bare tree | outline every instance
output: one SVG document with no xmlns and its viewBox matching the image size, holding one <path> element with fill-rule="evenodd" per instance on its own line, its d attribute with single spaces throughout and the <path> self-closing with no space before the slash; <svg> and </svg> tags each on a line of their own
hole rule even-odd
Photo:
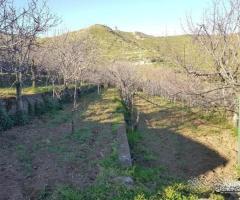
<svg viewBox="0 0 240 200">
<path fill-rule="evenodd" d="M 47 71 L 56 72 L 60 78 L 62 77 L 64 84 L 66 88 L 70 85 L 74 85 L 73 99 L 72 116 L 72 132 L 76 131 L 75 130 L 74 121 L 74 112 L 78 109 L 77 98 L 77 91 L 82 82 L 86 77 L 87 72 L 97 64 L 98 57 L 97 54 L 97 49 L 95 45 L 94 40 L 90 38 L 81 38 L 73 33 L 64 33 L 49 39 L 48 49 L 48 53 L 51 57 L 45 66 Z"/>
<path fill-rule="evenodd" d="M 190 93 L 201 99 L 203 99 L 208 108 L 220 109 L 224 109 L 228 111 L 235 112 L 236 110 L 236 98 L 239 94 L 240 85 L 239 78 L 240 54 L 239 50 L 240 44 L 240 0 L 213 0 L 211 8 L 205 11 L 201 22 L 197 23 L 189 16 L 187 20 L 187 29 L 192 37 L 191 50 L 191 56 L 186 56 L 185 45 L 182 52 L 172 52 L 174 56 L 174 59 L 178 65 L 182 66 L 187 74 L 196 79 L 204 86 Z"/>
<path fill-rule="evenodd" d="M 37 37 L 41 34 L 49 30 L 49 29 L 57 24 L 57 18 L 49 12 L 46 2 L 41 1 L 37 0 L 30 0 L 24 8 L 20 9 L 17 8 L 14 1 L 9 2 L 4 0 L 0 7 L 2 10 L 0 17 L 0 29 L 1 33 L 0 35 L 1 59 L 5 65 L 1 67 L 6 71 L 11 72 L 16 74 L 16 80 L 15 84 L 16 88 L 17 110 L 18 114 L 23 112 L 22 94 L 22 76 L 27 70 L 29 63 L 30 59 L 30 53 L 35 45 L 37 44 Z"/>
<path fill-rule="evenodd" d="M 139 84 L 140 80 L 139 71 L 137 66 L 129 62 L 123 61 L 119 62 L 116 62 L 112 63 L 108 70 L 109 79 L 112 85 L 113 85 L 119 90 L 120 96 L 124 106 L 125 106 L 126 114 L 125 118 L 128 124 L 132 131 L 136 130 L 139 115 L 134 110 L 134 96 L 137 91 L 138 90 L 140 85 Z"/>
</svg>

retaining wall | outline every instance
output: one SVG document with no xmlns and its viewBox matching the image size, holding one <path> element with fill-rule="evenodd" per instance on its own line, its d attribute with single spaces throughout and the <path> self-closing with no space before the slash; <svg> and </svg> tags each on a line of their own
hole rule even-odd
<svg viewBox="0 0 240 200">
<path fill-rule="evenodd" d="M 117 131 L 118 145 L 118 158 L 120 163 L 122 167 L 131 167 L 132 165 L 132 161 L 130 152 L 130 148 L 129 145 L 126 131 L 126 127 L 125 124 L 121 124 L 118 129 Z"/>
<path fill-rule="evenodd" d="M 34 103 L 40 103 L 44 102 L 44 98 L 51 97 L 52 95 L 51 91 L 46 93 L 44 93 L 29 95 L 24 95 L 22 96 L 23 100 L 23 108 L 25 112 L 28 112 L 28 108 L 29 104 L 33 106 L 36 104 Z M 0 99 L 0 107 L 4 108 L 7 112 L 8 114 L 12 115 L 16 113 L 16 99 L 15 97 L 11 97 L 9 98 L 4 98 Z M 82 96 L 80 95 L 91 93 L 96 91 L 98 87 L 94 86 L 85 86 L 80 89 L 82 90 L 78 90 L 78 96 Z M 73 94 L 73 90 L 69 90 L 68 94 L 68 98 L 72 98 Z"/>
</svg>

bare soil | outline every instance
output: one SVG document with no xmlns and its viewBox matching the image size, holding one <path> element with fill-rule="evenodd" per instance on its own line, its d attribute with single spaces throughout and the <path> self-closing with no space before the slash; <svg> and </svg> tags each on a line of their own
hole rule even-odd
<svg viewBox="0 0 240 200">
<path fill-rule="evenodd" d="M 47 115 L 32 121 L 31 124 L 21 127 L 16 127 L 0 135 L 0 200 L 14 200 L 37 199 L 43 190 L 51 190 L 57 186 L 68 185 L 79 188 L 83 188 L 93 183 L 99 172 L 99 162 L 106 156 L 110 154 L 111 150 L 111 145 L 114 140 L 111 123 L 105 123 L 90 117 L 96 117 L 96 113 L 99 113 L 99 117 L 106 118 L 104 105 L 111 104 L 111 99 L 99 97 L 97 101 L 95 99 L 96 93 L 79 101 L 84 104 L 83 108 L 77 115 L 76 122 L 78 131 L 71 136 L 71 124 L 69 119 L 71 110 L 69 105 L 63 110 L 51 115 Z"/>
</svg>

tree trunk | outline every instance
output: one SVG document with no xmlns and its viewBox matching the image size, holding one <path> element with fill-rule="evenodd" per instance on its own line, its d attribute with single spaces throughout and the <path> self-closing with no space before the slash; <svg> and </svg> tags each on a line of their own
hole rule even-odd
<svg viewBox="0 0 240 200">
<path fill-rule="evenodd" d="M 55 99 L 55 84 L 53 80 L 52 83 L 52 98 Z"/>
<path fill-rule="evenodd" d="M 98 87 L 98 95 L 99 95 L 101 91 L 101 87 L 99 83 L 97 87 Z"/>
<path fill-rule="evenodd" d="M 31 76 L 32 83 L 32 87 L 35 88 L 36 86 L 36 67 L 34 63 L 34 59 L 32 62 L 33 62 L 31 68 L 31 72 L 32 78 Z"/>
<path fill-rule="evenodd" d="M 72 116 L 72 135 L 75 131 L 75 122 L 74 124 L 75 113 L 77 105 L 76 101 L 77 97 L 77 83 L 75 80 L 74 92 L 73 101 Z"/>
<path fill-rule="evenodd" d="M 24 112 L 23 111 L 23 107 L 22 94 L 22 76 L 21 72 L 17 72 L 16 75 L 16 85 L 15 83 L 16 89 L 16 103 L 17 103 L 16 107 L 16 111 L 20 113 Z"/>
<path fill-rule="evenodd" d="M 72 119 L 71 124 L 72 127 L 71 128 L 71 133 L 74 134 L 75 130 L 74 118 L 75 112 L 73 109 L 72 112 L 71 121 Z"/>
</svg>

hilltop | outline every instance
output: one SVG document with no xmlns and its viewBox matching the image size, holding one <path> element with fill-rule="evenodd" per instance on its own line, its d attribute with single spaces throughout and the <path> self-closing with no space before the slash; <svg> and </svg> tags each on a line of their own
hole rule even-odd
<svg viewBox="0 0 240 200">
<path fill-rule="evenodd" d="M 143 64 L 167 65 L 165 63 L 169 63 L 167 58 L 168 46 L 170 44 L 180 49 L 184 48 L 184 44 L 189 43 L 190 37 L 185 35 L 179 36 L 157 37 L 139 32 L 126 32 L 118 30 L 114 30 L 109 27 L 104 25 L 96 24 L 84 29 L 78 30 L 79 31 L 70 32 L 70 35 L 78 39 L 90 39 L 89 41 L 94 40 L 98 46 L 105 58 L 110 60 L 121 59 L 125 59 Z"/>
</svg>

